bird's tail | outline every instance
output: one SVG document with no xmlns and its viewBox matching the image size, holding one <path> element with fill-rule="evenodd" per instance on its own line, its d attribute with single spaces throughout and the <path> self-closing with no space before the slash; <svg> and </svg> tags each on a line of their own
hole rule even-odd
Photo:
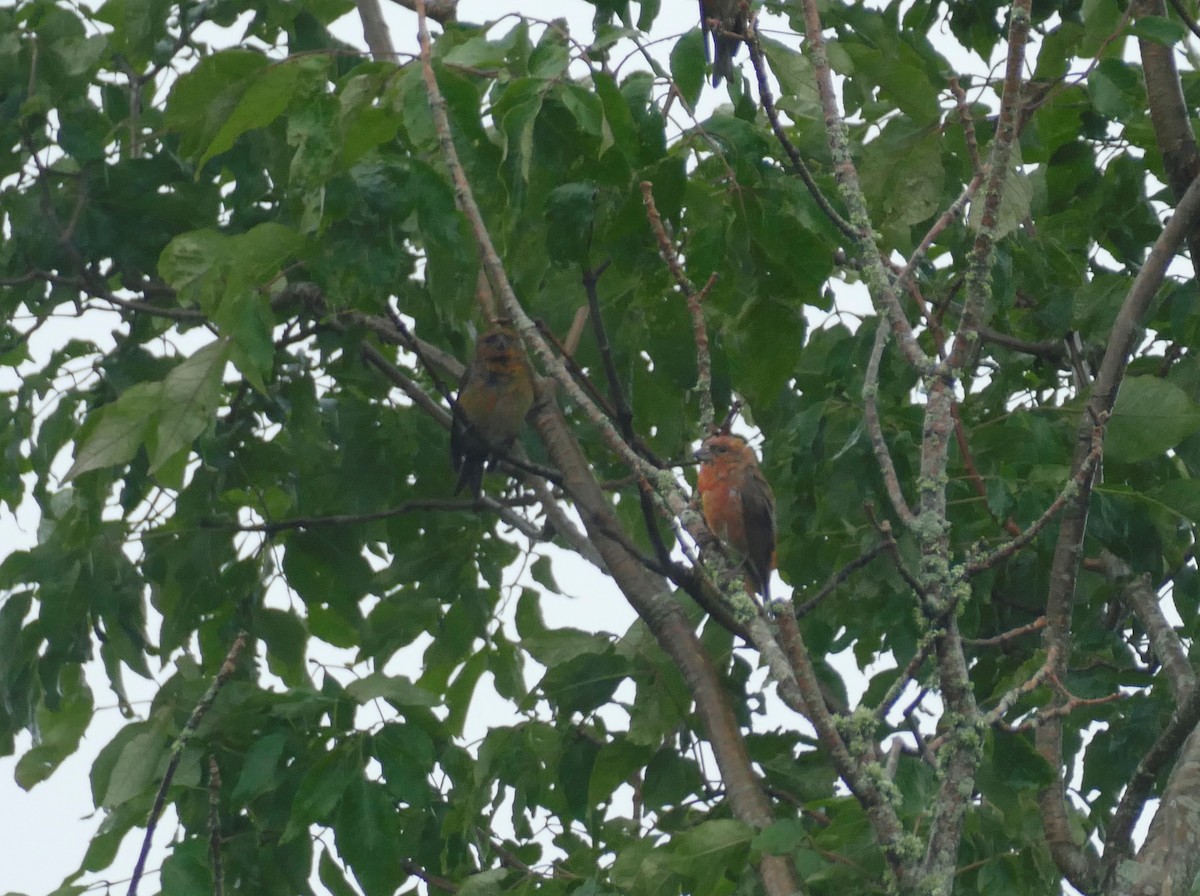
<svg viewBox="0 0 1200 896">
<path fill-rule="evenodd" d="M 716 35 L 714 41 L 714 55 L 712 77 L 712 86 L 718 87 L 724 78 L 733 81 L 737 73 L 733 61 L 741 42 L 733 38 L 727 38 Z"/>
</svg>

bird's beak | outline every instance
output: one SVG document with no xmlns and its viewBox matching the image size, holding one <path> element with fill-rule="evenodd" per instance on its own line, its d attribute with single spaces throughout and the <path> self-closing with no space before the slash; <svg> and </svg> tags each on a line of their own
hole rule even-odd
<svg viewBox="0 0 1200 896">
<path fill-rule="evenodd" d="M 693 453 L 696 460 L 704 462 L 712 460 L 712 453 L 703 445 Z"/>
</svg>

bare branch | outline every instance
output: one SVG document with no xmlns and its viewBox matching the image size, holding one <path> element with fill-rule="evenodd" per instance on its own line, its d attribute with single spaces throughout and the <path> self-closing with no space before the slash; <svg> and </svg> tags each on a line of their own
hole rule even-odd
<svg viewBox="0 0 1200 896">
<path fill-rule="evenodd" d="M 789 604 L 776 617 L 780 639 L 799 690 L 804 700 L 808 718 L 816 730 L 821 744 L 834 767 L 866 811 L 877 840 L 885 852 L 891 872 L 902 882 L 909 879 L 912 871 L 901 847 L 905 831 L 887 794 L 866 771 L 863 763 L 853 756 L 838 731 L 833 717 L 826 708 L 807 648 Z"/>
<path fill-rule="evenodd" d="M 1007 60 L 997 126 L 986 167 L 987 176 L 983 196 L 983 205 L 966 279 L 967 294 L 959 326 L 948 360 L 950 368 L 956 372 L 962 369 L 978 347 L 978 327 L 990 319 L 992 263 L 1001 203 L 1009 170 L 1013 145 L 1017 137 L 1018 121 L 1022 98 L 1022 75 L 1031 22 L 1031 0 L 1015 0 L 1010 7 Z"/>
<path fill-rule="evenodd" d="M 831 67 L 823 32 L 817 0 L 804 0 L 805 45 L 812 59 L 820 98 L 824 114 L 827 137 L 833 159 L 835 176 L 848 211 L 850 227 L 858 235 L 857 244 L 863 258 L 862 269 L 877 312 L 882 317 L 887 313 L 887 320 L 897 338 L 902 354 L 911 366 L 924 373 L 933 369 L 933 362 L 920 348 L 875 241 L 869 213 L 851 154 L 847 129 L 838 108 Z"/>
<path fill-rule="evenodd" d="M 788 158 L 792 172 L 800 178 L 818 206 L 843 235 L 856 242 L 862 237 L 849 222 L 844 219 L 820 189 L 800 154 L 782 126 L 768 79 L 756 20 L 752 19 L 748 27 L 747 43 L 753 68 L 756 74 L 761 104 L 775 136 Z"/>
<path fill-rule="evenodd" d="M 967 576 L 975 575 L 999 564 L 1031 543 L 1076 495 L 1085 482 L 1090 480 L 1100 462 L 1103 451 L 1103 420 L 1093 430 L 1092 447 L 1080 468 L 1038 519 L 1016 537 L 1012 539 L 983 558 L 969 561 L 966 567 Z"/>
<path fill-rule="evenodd" d="M 222 839 L 220 820 L 220 803 L 221 781 L 220 770 L 215 757 L 210 756 L 208 761 L 209 779 L 209 851 L 212 868 L 213 884 L 213 896 L 224 896 L 224 873 L 221 847 Z"/>
<path fill-rule="evenodd" d="M 994 647 L 1002 647 L 1015 640 L 1043 629 L 1047 623 L 1045 617 L 1041 616 L 1032 622 L 1001 633 L 990 638 L 974 639 L 968 638 L 964 639 L 964 644 L 968 646 L 985 648 Z"/>
<path fill-rule="evenodd" d="M 640 184 L 648 220 L 659 246 L 660 254 L 685 297 L 693 325 L 693 334 L 696 346 L 698 375 L 696 388 L 700 409 L 700 425 L 703 432 L 713 432 L 714 411 L 711 392 L 711 361 L 707 333 L 702 310 L 702 300 L 716 280 L 715 272 L 699 294 L 684 271 L 677 252 L 668 235 L 656 206 L 653 195 L 653 185 L 647 180 Z"/>
<path fill-rule="evenodd" d="M 378 0 L 356 0 L 356 4 L 363 27 L 364 36 L 374 59 L 391 61 L 396 59 L 397 55 L 386 22 L 383 17 Z"/>
<path fill-rule="evenodd" d="M 913 526 L 916 519 L 903 493 L 891 454 L 882 430 L 878 409 L 879 376 L 882 357 L 890 332 L 886 311 L 878 323 L 871 353 L 866 371 L 862 393 L 864 402 L 864 417 L 878 466 L 882 475 L 885 487 L 894 511 L 906 526 Z"/>
<path fill-rule="evenodd" d="M 1175 48 L 1147 36 L 1138 36 L 1138 42 L 1151 121 L 1155 132 L 1155 142 L 1162 155 L 1162 159 L 1171 191 L 1177 202 L 1181 202 L 1192 181 L 1200 174 L 1200 153 L 1192 126 L 1188 103 L 1183 94 L 1181 78 L 1175 61 Z M 1128 11 L 1140 19 L 1151 17 L 1167 17 L 1164 0 L 1136 0 Z M 1186 236 L 1194 270 L 1200 273 L 1200 232 L 1193 231 Z M 1195 28 L 1189 17 L 1176 7 L 1183 21 Z"/>
<path fill-rule="evenodd" d="M 1189 661 L 1187 651 L 1178 633 L 1167 620 L 1160 604 L 1160 599 L 1151 584 L 1148 574 L 1144 574 L 1129 582 L 1122 591 L 1122 598 L 1132 609 L 1146 630 L 1155 656 L 1162 665 L 1169 685 L 1177 700 L 1181 700 L 1196 687 L 1196 676 Z"/>
<path fill-rule="evenodd" d="M 1167 266 L 1200 219 L 1200 179 L 1194 180 L 1153 246 L 1118 313 L 1087 406 L 1078 426 L 1072 467 L 1074 474 L 1083 468 L 1091 452 L 1095 424 L 1111 411 L 1141 322 L 1162 283 Z M 1048 621 L 1043 640 L 1048 653 L 1056 647 L 1057 677 L 1063 677 L 1071 646 L 1071 617 L 1094 476 L 1085 476 L 1078 492 L 1064 510 L 1051 569 L 1046 615 Z M 1060 869 L 1072 884 L 1086 893 L 1094 888 L 1098 870 L 1092 858 L 1074 841 L 1062 781 L 1063 737 L 1061 722 L 1053 719 L 1037 728 L 1037 749 L 1057 772 L 1057 781 L 1039 794 L 1039 802 L 1051 852 Z"/>
<path fill-rule="evenodd" d="M 166 797 L 182 757 L 184 748 L 215 701 L 221 690 L 235 672 L 238 659 L 248 640 L 248 634 L 243 631 L 236 636 L 221 667 L 209 687 L 194 708 L 187 722 L 170 748 L 170 758 L 148 819 L 141 849 L 132 874 L 127 896 L 135 896 L 142 877 L 155 830 L 166 804 Z"/>
</svg>

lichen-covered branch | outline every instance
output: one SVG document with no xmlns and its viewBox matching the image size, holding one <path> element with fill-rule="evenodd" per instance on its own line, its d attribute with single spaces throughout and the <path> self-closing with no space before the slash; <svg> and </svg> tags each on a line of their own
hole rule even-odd
<svg viewBox="0 0 1200 896">
<path fill-rule="evenodd" d="M 878 410 L 879 375 L 882 356 L 891 332 L 887 324 L 887 312 L 883 313 L 878 325 L 865 375 L 862 393 L 864 404 L 864 418 L 875 456 L 890 502 L 899 519 L 910 528 L 915 522 L 915 517 L 903 493 L 891 454 L 884 435 Z"/>
<path fill-rule="evenodd" d="M 1010 166 L 1013 145 L 1017 136 L 1022 93 L 1022 76 L 1031 22 L 1031 0 L 1017 0 L 1011 4 L 1006 67 L 996 132 L 990 149 L 983 192 L 983 205 L 966 279 L 966 301 L 947 364 L 957 373 L 962 370 L 973 356 L 978 346 L 978 327 L 990 319 L 992 264 L 1001 203 Z"/>
<path fill-rule="evenodd" d="M 867 282 L 876 311 L 882 316 L 885 312 L 904 357 L 913 368 L 923 373 L 932 370 L 933 362 L 920 347 L 875 240 L 874 230 L 852 156 L 847 129 L 838 107 L 831 66 L 824 37 L 817 0 L 804 0 L 805 45 L 812 59 L 825 121 L 826 134 L 834 164 L 835 176 L 848 211 L 850 228 L 857 234 L 857 246 L 863 257 L 862 271 Z"/>
<path fill-rule="evenodd" d="M 647 180 L 640 184 L 649 224 L 659 246 L 660 254 L 685 297 L 693 328 L 693 336 L 696 348 L 697 370 L 696 390 L 698 399 L 701 431 L 707 433 L 714 431 L 715 412 L 712 401 L 711 357 L 702 304 L 703 299 L 715 281 L 715 273 L 699 293 L 684 271 L 677 252 L 666 231 L 653 196 L 653 185 Z"/>
<path fill-rule="evenodd" d="M 1166 680 L 1177 700 L 1183 699 L 1196 686 L 1196 676 L 1189 662 L 1187 650 L 1175 628 L 1167 621 L 1160 604 L 1160 599 L 1150 581 L 1148 573 L 1131 580 L 1122 591 L 1122 598 L 1131 608 L 1147 632 L 1154 655 L 1162 665 Z"/>
</svg>

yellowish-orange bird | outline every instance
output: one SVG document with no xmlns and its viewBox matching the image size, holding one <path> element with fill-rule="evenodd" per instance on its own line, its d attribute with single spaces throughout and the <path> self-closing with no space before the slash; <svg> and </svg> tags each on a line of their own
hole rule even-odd
<svg viewBox="0 0 1200 896">
<path fill-rule="evenodd" d="M 533 403 L 533 384 L 532 371 L 517 332 L 508 324 L 499 322 L 477 338 L 474 357 L 464 372 L 454 410 L 450 443 L 453 468 L 459 475 L 454 494 L 469 485 L 476 498 L 481 494 L 484 468 L 494 469 L 497 454 L 505 453 L 511 448 Z"/>
</svg>

